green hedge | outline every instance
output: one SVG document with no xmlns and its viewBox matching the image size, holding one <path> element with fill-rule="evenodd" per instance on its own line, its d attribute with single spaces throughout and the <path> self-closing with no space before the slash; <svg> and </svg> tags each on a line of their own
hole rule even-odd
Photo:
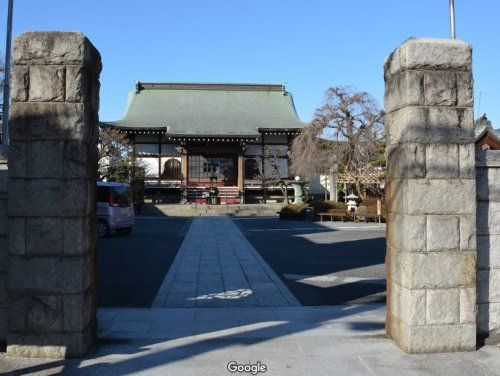
<svg viewBox="0 0 500 376">
<path fill-rule="evenodd" d="M 348 211 L 347 210 L 347 206 L 345 203 L 332 201 L 324 201 L 316 200 L 318 201 L 313 201 L 309 204 L 314 208 L 314 212 L 316 216 L 320 213 L 324 213 L 328 212 L 332 209 L 340 209 Z"/>
<path fill-rule="evenodd" d="M 310 205 L 306 204 L 300 205 L 289 204 L 289 205 L 284 206 L 281 210 L 279 215 L 280 219 L 284 219 L 301 220 L 305 219 L 305 209 Z"/>
</svg>

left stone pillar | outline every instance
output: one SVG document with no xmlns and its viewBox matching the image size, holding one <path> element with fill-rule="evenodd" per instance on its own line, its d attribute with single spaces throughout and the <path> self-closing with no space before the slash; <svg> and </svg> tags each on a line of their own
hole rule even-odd
<svg viewBox="0 0 500 376">
<path fill-rule="evenodd" d="M 56 358 L 81 357 L 93 346 L 96 336 L 96 227 L 95 200 L 97 161 L 100 55 L 87 38 L 79 32 L 26 32 L 15 38 L 10 127 L 8 202 L 8 274 L 7 279 L 8 295 L 7 354 L 11 356 Z"/>
</svg>

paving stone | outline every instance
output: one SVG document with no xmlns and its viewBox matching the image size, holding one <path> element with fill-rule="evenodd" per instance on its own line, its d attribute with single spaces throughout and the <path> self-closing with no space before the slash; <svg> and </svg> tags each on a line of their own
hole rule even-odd
<svg viewBox="0 0 500 376">
<path fill-rule="evenodd" d="M 163 283 L 154 302 L 153 307 L 198 307 L 217 308 L 271 306 L 287 306 L 291 304 L 300 304 L 267 264 L 263 261 L 250 243 L 246 240 L 241 232 L 230 218 L 203 217 L 195 218 Z M 289 295 L 286 300 L 282 294 Z M 270 274 L 275 275 L 271 279 Z M 189 292 L 197 294 L 185 294 Z M 258 300 L 256 294 L 260 296 Z"/>
</svg>

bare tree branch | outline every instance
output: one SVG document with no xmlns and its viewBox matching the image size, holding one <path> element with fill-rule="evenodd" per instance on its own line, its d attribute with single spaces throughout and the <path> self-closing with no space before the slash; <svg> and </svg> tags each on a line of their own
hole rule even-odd
<svg viewBox="0 0 500 376">
<path fill-rule="evenodd" d="M 334 87 L 328 89 L 325 94 L 324 104 L 316 110 L 314 119 L 292 142 L 291 169 L 294 174 L 309 178 L 316 174 L 332 175 L 332 170 L 339 180 L 352 182 L 360 196 L 363 196 L 361 186 L 370 182 L 376 173 L 375 168 L 369 164 L 380 157 L 379 149 L 384 137 L 384 120 L 385 114 L 373 97 L 365 92 L 355 92 L 351 87 Z"/>
</svg>

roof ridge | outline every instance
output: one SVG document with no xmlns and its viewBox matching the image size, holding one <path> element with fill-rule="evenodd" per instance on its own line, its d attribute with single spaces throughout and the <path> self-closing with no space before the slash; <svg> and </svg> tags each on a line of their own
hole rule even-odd
<svg viewBox="0 0 500 376">
<path fill-rule="evenodd" d="M 183 82 L 142 82 L 138 81 L 136 84 L 136 91 L 145 90 L 163 90 L 167 89 L 172 90 L 222 90 L 245 91 L 277 91 L 285 93 L 286 92 L 284 84 L 269 84 L 247 83 L 209 83 L 195 82 L 191 83 Z"/>
</svg>

